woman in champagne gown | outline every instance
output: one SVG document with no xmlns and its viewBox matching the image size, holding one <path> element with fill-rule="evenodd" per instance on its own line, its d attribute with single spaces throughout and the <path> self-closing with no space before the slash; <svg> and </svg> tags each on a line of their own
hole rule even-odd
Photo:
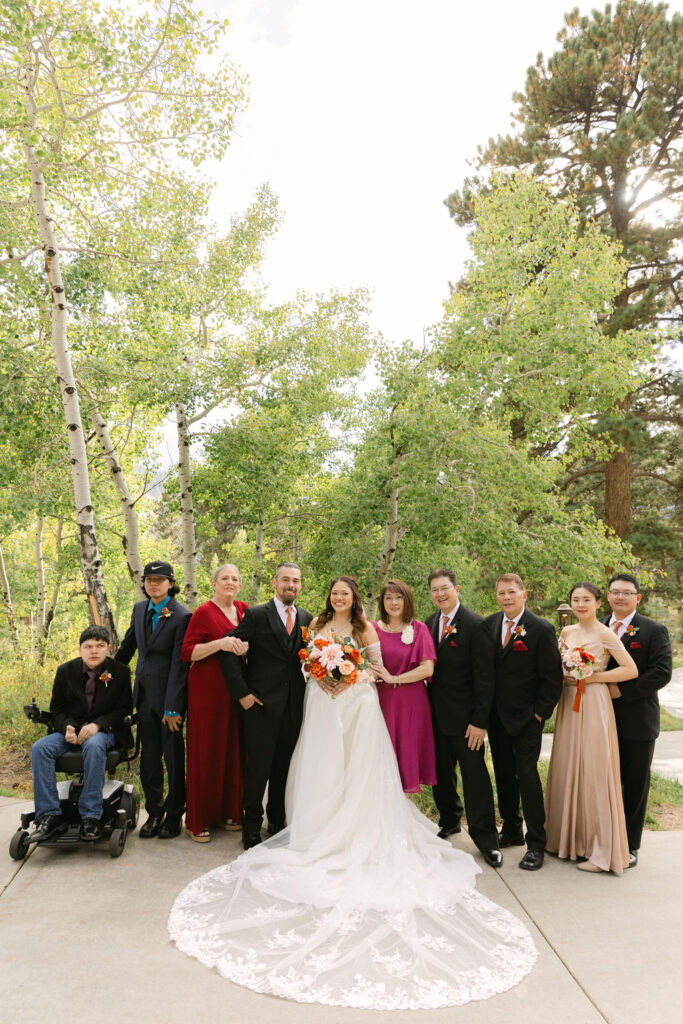
<svg viewBox="0 0 683 1024">
<path fill-rule="evenodd" d="M 591 654 L 595 659 L 593 673 L 581 685 L 565 671 L 563 693 L 559 701 L 545 796 L 547 849 L 561 858 L 582 859 L 578 866 L 583 871 L 621 873 L 630 861 L 621 788 L 618 741 L 609 685 L 635 678 L 638 673 L 634 662 L 615 633 L 596 619 L 602 592 L 593 584 L 582 582 L 572 588 L 570 602 L 578 623 L 564 628 L 560 637 L 560 650 L 564 660 L 568 652 L 578 648 Z M 605 671 L 611 655 L 619 666 Z"/>
<path fill-rule="evenodd" d="M 487 998 L 514 986 L 533 966 L 537 954 L 530 934 L 518 919 L 474 890 L 477 868 L 472 857 L 438 838 L 437 828 L 404 797 L 396 760 L 381 712 L 371 670 L 352 685 L 308 678 L 302 731 L 292 760 L 287 786 L 287 828 L 233 861 L 191 882 L 178 897 L 169 916 L 169 933 L 180 949 L 231 980 L 254 990 L 299 1001 L 372 1009 L 429 1009 Z M 324 610 L 310 626 L 318 636 L 343 635 L 373 663 L 379 664 L 378 635 L 363 616 L 358 586 L 350 576 L 334 580 Z"/>
</svg>

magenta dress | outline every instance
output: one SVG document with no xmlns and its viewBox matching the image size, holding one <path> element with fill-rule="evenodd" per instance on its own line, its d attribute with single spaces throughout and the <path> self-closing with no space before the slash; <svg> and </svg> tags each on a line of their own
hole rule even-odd
<svg viewBox="0 0 683 1024">
<path fill-rule="evenodd" d="M 436 785 L 435 754 L 431 717 L 425 681 L 421 681 L 395 686 L 378 681 L 379 701 L 396 755 L 404 793 L 420 792 L 420 784 Z M 432 637 L 427 626 L 418 620 L 413 620 L 414 639 L 411 644 L 402 643 L 401 634 L 385 632 L 379 623 L 374 623 L 380 642 L 383 664 L 392 675 L 401 675 L 415 668 L 421 661 L 437 659 Z"/>
</svg>

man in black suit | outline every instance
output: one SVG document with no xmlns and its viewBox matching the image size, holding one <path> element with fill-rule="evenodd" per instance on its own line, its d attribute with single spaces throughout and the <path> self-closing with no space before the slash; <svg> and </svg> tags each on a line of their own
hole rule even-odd
<svg viewBox="0 0 683 1024">
<path fill-rule="evenodd" d="M 519 865 L 524 870 L 537 870 L 542 867 L 546 840 L 544 800 L 538 769 L 544 721 L 550 717 L 561 694 L 563 682 L 562 666 L 555 631 L 551 623 L 529 612 L 526 606 L 527 593 L 518 574 L 503 574 L 496 582 L 496 595 L 501 611 L 485 619 L 495 650 L 495 697 L 489 725 L 489 737 L 498 794 L 498 806 L 503 822 L 499 846 L 527 845 L 527 850 Z M 519 810 L 520 796 L 527 828 L 526 839 L 522 831 L 522 817 Z"/>
<path fill-rule="evenodd" d="M 46 837 L 63 823 L 56 782 L 55 761 L 75 746 L 81 746 L 83 761 L 83 787 L 78 803 L 81 819 L 80 834 L 82 839 L 93 840 L 99 837 L 107 752 L 118 743 L 130 748 L 132 740 L 130 729 L 123 721 L 131 712 L 130 669 L 110 659 L 110 635 L 104 626 L 94 626 L 82 631 L 79 642 L 79 657 L 58 666 L 54 680 L 50 707 L 54 731 L 35 742 L 31 751 L 37 831 Z"/>
<path fill-rule="evenodd" d="M 492 786 L 485 762 L 485 735 L 494 694 L 494 653 L 490 635 L 482 618 L 460 604 L 456 574 L 447 567 L 432 572 L 429 577 L 431 599 L 438 610 L 425 620 L 433 636 L 437 654 L 433 676 L 428 687 L 436 751 L 437 785 L 432 789 L 440 818 L 440 835 L 443 839 L 460 830 L 459 823 L 456 764 L 460 765 L 469 834 L 490 866 L 500 867 L 502 862 L 496 825 Z"/>
<path fill-rule="evenodd" d="M 613 613 L 601 620 L 617 634 L 635 662 L 639 673 L 637 678 L 610 686 L 618 735 L 622 789 L 631 867 L 637 863 L 649 792 L 650 768 L 659 731 L 659 703 L 657 692 L 670 681 L 672 673 L 672 655 L 668 633 L 665 626 L 638 613 L 637 608 L 642 598 L 636 577 L 628 573 L 616 573 L 610 580 L 607 597 Z M 611 659 L 606 668 L 612 668 L 616 663 Z"/>
<path fill-rule="evenodd" d="M 273 580 L 274 596 L 267 604 L 250 607 L 231 636 L 249 644 L 246 662 L 230 652 L 218 652 L 230 693 L 244 710 L 244 729 L 247 763 L 243 807 L 243 845 L 246 850 L 260 843 L 264 792 L 268 785 L 267 817 L 269 834 L 275 834 L 285 827 L 284 795 L 290 761 L 301 728 L 305 684 L 298 652 L 302 646 L 301 628 L 311 623 L 312 615 L 296 606 L 295 602 L 301 589 L 301 575 L 299 567 L 293 563 L 281 563 Z"/>
<path fill-rule="evenodd" d="M 140 775 L 149 817 L 139 832 L 140 838 L 171 838 L 180 834 L 182 817 L 185 807 L 185 754 L 182 727 L 185 712 L 188 665 L 181 660 L 182 643 L 192 612 L 174 599 L 178 591 L 172 566 L 167 562 L 159 560 L 146 564 L 143 574 L 143 582 L 148 598 L 134 604 L 129 628 L 116 655 L 117 660 L 127 664 L 137 649 L 138 654 L 134 686 L 133 701 L 138 711 L 138 727 L 141 744 Z M 164 762 L 168 777 L 168 794 L 164 800 Z"/>
</svg>

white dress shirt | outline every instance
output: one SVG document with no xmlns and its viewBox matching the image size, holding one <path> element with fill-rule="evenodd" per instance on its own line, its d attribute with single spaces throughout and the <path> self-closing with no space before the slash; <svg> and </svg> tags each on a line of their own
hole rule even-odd
<svg viewBox="0 0 683 1024">
<path fill-rule="evenodd" d="M 274 595 L 274 603 L 284 627 L 287 628 L 287 609 L 291 607 L 294 617 L 292 621 L 294 622 L 296 618 L 297 612 L 295 605 L 285 605 L 278 597 Z"/>
<path fill-rule="evenodd" d="M 501 646 L 507 634 L 508 622 L 513 622 L 512 631 L 517 626 L 526 609 L 524 607 L 520 613 L 513 619 L 508 619 L 507 615 L 503 613 L 502 627 L 501 631 L 500 640 Z"/>
<path fill-rule="evenodd" d="M 620 620 L 613 611 L 608 626 L 613 632 L 613 627 L 615 622 L 619 621 L 621 624 L 616 635 L 621 639 L 623 635 L 626 631 L 637 611 L 637 607 L 634 611 L 624 618 Z"/>
</svg>

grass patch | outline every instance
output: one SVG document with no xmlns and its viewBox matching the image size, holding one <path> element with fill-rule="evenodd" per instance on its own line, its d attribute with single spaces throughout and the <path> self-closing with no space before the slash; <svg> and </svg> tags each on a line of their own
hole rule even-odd
<svg viewBox="0 0 683 1024">
<path fill-rule="evenodd" d="M 678 717 L 673 715 L 663 708 L 660 708 L 660 727 L 661 731 L 679 731 L 683 730 L 683 717 Z"/>
</svg>

